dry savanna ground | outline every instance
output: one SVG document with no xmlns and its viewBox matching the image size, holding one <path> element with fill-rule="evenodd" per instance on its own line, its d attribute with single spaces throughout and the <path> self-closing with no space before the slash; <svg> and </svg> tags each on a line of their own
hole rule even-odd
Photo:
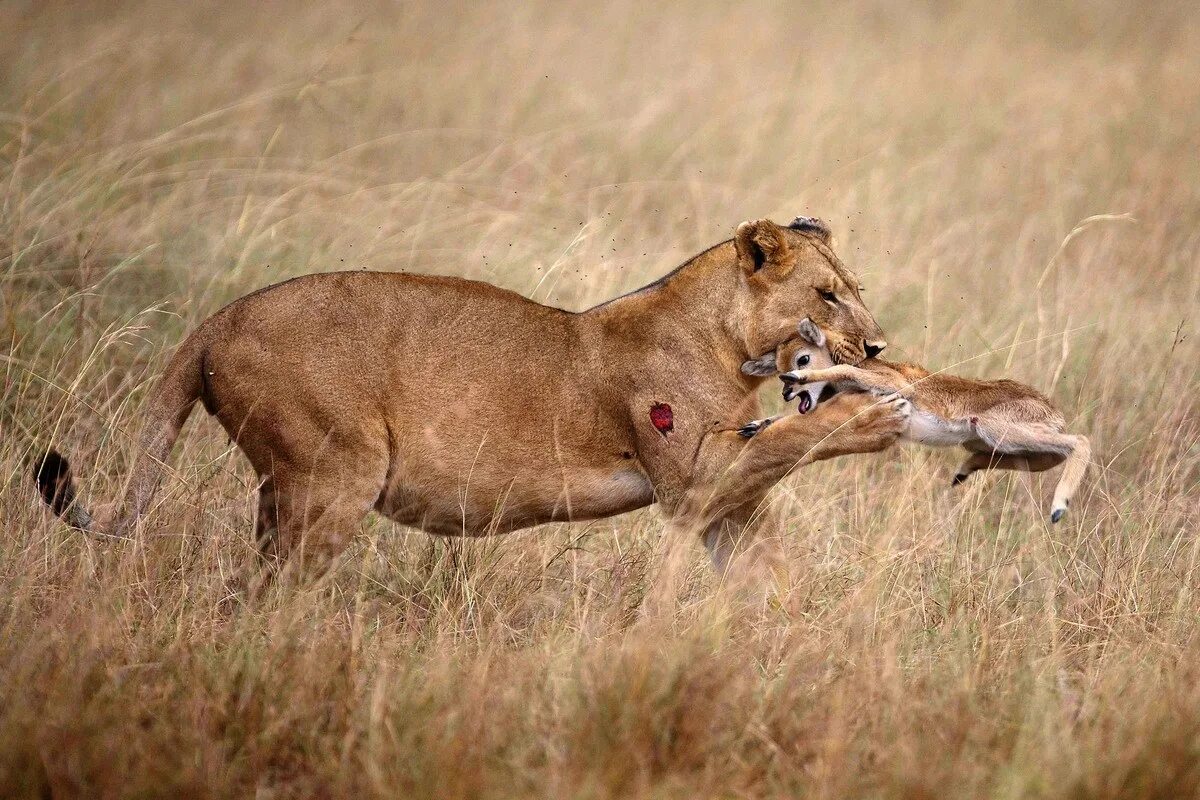
<svg viewBox="0 0 1200 800">
<path fill-rule="evenodd" d="M 1200 15 L 1192 3 L 741 3 L 301 4 L 11 2 L 0 5 L 0 659 L 0 796 L 268 797 L 1179 797 L 1200 795 L 1200 345 Z M 637 613 L 664 529 L 656 510 L 481 541 L 443 541 L 372 519 L 333 576 L 231 615 L 221 610 L 228 580 L 252 563 L 253 476 L 217 426 L 198 412 L 173 456 L 173 470 L 135 542 L 112 545 L 75 534 L 42 510 L 27 479 L 30 453 L 53 440 L 75 457 L 91 499 L 117 492 L 147 387 L 185 331 L 235 296 L 292 275 L 343 268 L 406 269 L 480 278 L 574 310 L 646 283 L 751 217 L 825 216 L 898 355 L 974 376 L 1009 374 L 1049 392 L 1095 445 L 1094 466 L 1066 521 L 1051 528 L 1045 515 L 1054 478 L 992 474 L 952 492 L 947 481 L 957 456 L 909 447 L 799 470 L 771 498 L 785 522 L 792 582 L 766 614 L 743 619 L 718 600 L 700 547 L 675 617 L 643 626 Z"/>
</svg>

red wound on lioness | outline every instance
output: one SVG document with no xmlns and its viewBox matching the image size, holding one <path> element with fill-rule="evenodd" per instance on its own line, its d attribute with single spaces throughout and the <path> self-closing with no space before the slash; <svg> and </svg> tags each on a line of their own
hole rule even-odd
<svg viewBox="0 0 1200 800">
<path fill-rule="evenodd" d="M 657 430 L 665 436 L 673 430 L 673 411 L 669 404 L 655 402 L 650 409 L 650 418 L 652 423 Z"/>
</svg>

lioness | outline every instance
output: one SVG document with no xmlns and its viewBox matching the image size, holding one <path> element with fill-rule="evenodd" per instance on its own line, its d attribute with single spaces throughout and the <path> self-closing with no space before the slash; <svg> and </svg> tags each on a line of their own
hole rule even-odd
<svg viewBox="0 0 1200 800">
<path fill-rule="evenodd" d="M 147 508 L 173 444 L 198 399 L 246 454 L 261 480 L 257 536 L 264 553 L 282 558 L 296 552 L 325 559 L 339 552 L 370 509 L 433 534 L 473 536 L 508 531 L 556 520 L 581 520 L 617 514 L 659 502 L 669 516 L 682 507 L 708 509 L 693 521 L 721 564 L 769 488 L 799 463 L 888 447 L 904 427 L 904 410 L 847 397 L 746 443 L 727 421 L 755 416 L 760 378 L 739 373 L 741 362 L 772 351 L 793 334 L 797 319 L 810 316 L 825 329 L 831 358 L 851 364 L 884 350 L 883 333 L 861 301 L 858 280 L 833 253 L 826 224 L 801 217 L 785 228 L 765 219 L 741 223 L 733 239 L 715 245 L 646 287 L 579 313 L 548 307 L 485 283 L 448 277 L 360 271 L 307 275 L 249 294 L 209 317 L 177 349 L 143 411 L 147 424 L 123 501 L 89 515 L 77 499 L 67 460 L 52 451 L 36 466 L 38 485 L 52 507 L 81 529 L 127 536 Z M 705 503 L 685 503 L 697 491 Z"/>
<path fill-rule="evenodd" d="M 784 400 L 799 399 L 797 410 L 803 415 L 816 407 L 827 387 L 882 395 L 897 394 L 912 401 L 914 408 L 902 438 L 931 446 L 961 445 L 971 453 L 958 469 L 951 483 L 958 486 L 977 470 L 997 468 L 1039 472 L 1066 462 L 1051 505 L 1051 521 L 1057 523 L 1063 517 L 1090 461 L 1090 443 L 1086 437 L 1064 433 L 1065 418 L 1042 393 L 1027 385 L 1010 380 L 973 380 L 943 373 L 931 373 L 920 365 L 870 358 L 857 365 L 835 365 L 827 345 L 827 336 L 807 317 L 798 324 L 798 336 L 764 357 L 743 363 L 745 373 L 761 376 L 778 373 L 784 384 Z M 750 438 L 778 418 L 770 418 L 748 422 L 739 432 Z"/>
</svg>

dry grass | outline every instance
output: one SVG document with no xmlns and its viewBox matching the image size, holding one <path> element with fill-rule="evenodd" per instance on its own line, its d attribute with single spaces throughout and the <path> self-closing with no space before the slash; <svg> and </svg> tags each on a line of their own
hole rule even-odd
<svg viewBox="0 0 1200 800">
<path fill-rule="evenodd" d="M 5 342 L 0 364 L 0 795 L 15 796 L 746 797 L 1172 797 L 1200 795 L 1200 414 L 1196 325 L 1200 291 L 1200 17 L 1190 4 L 872 3 L 658 7 L 621 0 L 608 4 L 282 6 L 4 3 L 0 16 L 0 326 Z M 250 563 L 252 475 L 211 420 L 193 422 L 138 542 L 117 547 L 86 540 L 45 515 L 26 478 L 30 449 L 53 438 L 76 455 L 93 498 L 116 492 L 146 384 L 184 331 L 232 297 L 290 275 L 346 267 L 407 268 L 483 278 L 565 307 L 580 308 L 651 280 L 748 217 L 826 216 L 899 353 L 973 375 L 1008 373 L 1051 392 L 1094 443 L 1097 463 L 1066 524 L 1046 525 L 1051 480 L 992 475 L 957 493 L 946 489 L 952 456 L 909 448 L 805 469 L 778 489 L 795 581 L 771 616 L 747 624 L 722 610 L 698 548 L 688 596 L 667 634 L 631 625 L 664 523 L 654 511 L 463 545 L 372 520 L 333 579 L 230 617 L 218 612 L 227 578 Z"/>
</svg>

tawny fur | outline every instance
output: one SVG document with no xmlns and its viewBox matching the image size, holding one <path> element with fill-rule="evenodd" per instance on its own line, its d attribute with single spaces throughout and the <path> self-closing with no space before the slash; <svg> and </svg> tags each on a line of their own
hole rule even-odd
<svg viewBox="0 0 1200 800">
<path fill-rule="evenodd" d="M 960 445 L 971 452 L 954 475 L 955 486 L 980 469 L 1008 469 L 1037 472 L 1065 464 L 1051 506 L 1051 519 L 1057 523 L 1065 513 L 1090 461 L 1090 444 L 1086 436 L 1066 434 L 1064 417 L 1045 396 L 1030 386 L 1011 380 L 976 380 L 943 373 L 932 373 L 920 365 L 869 358 L 856 365 L 836 364 L 830 356 L 827 338 L 819 326 L 806 318 L 798 327 L 798 335 L 772 354 L 744 363 L 743 372 L 760 376 L 774 372 L 785 382 L 784 398 L 790 401 L 808 392 L 808 404 L 815 408 L 826 385 L 838 390 L 902 396 L 912 402 L 913 410 L 902 438 L 932 446 Z M 775 419 L 757 420 L 742 427 L 743 435 L 753 435 Z"/>
<path fill-rule="evenodd" d="M 740 362 L 773 350 L 794 333 L 796 320 L 809 315 L 829 332 L 829 350 L 838 362 L 855 362 L 883 347 L 882 332 L 861 301 L 857 279 L 832 253 L 827 227 L 808 219 L 783 227 L 763 219 L 738 225 L 735 238 L 712 247 L 650 286 L 578 314 L 552 308 L 484 283 L 453 278 L 362 271 L 308 275 L 246 295 L 212 316 L 180 345 L 145 409 L 149 424 L 122 503 L 89 516 L 81 507 L 69 517 L 100 533 L 128 534 L 144 514 L 170 451 L 196 400 L 215 416 L 248 458 L 262 481 L 257 528 L 264 551 L 286 557 L 299 549 L 324 558 L 340 552 L 369 510 L 436 534 L 473 536 L 508 531 L 555 520 L 583 520 L 626 512 L 654 502 L 701 534 L 720 564 L 769 488 L 798 464 L 849 453 L 880 450 L 896 440 L 905 422 L 903 407 L 874 408 L 850 398 L 747 444 L 728 421 L 754 415 L 760 378 L 739 374 Z M 649 410 L 655 402 L 672 405 L 675 429 L 664 436 L 650 423 Z"/>
</svg>

